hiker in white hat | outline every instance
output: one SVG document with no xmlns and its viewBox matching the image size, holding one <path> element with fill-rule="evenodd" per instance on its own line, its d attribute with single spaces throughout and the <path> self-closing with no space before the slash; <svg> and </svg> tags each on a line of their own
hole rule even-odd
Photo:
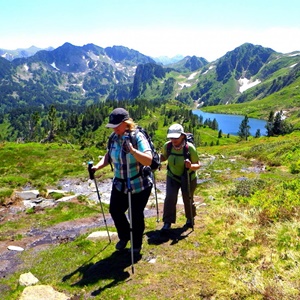
<svg viewBox="0 0 300 300">
<path fill-rule="evenodd" d="M 161 156 L 161 161 L 167 160 L 167 170 L 166 197 L 164 203 L 163 220 L 164 224 L 162 230 L 168 230 L 171 228 L 171 224 L 176 222 L 176 208 L 179 189 L 181 189 L 184 204 L 186 220 L 185 227 L 188 228 L 194 228 L 194 218 L 196 214 L 193 197 L 197 182 L 195 171 L 201 167 L 196 148 L 193 143 L 189 142 L 181 124 L 173 124 L 168 128 L 167 138 L 170 140 L 164 144 Z"/>
</svg>

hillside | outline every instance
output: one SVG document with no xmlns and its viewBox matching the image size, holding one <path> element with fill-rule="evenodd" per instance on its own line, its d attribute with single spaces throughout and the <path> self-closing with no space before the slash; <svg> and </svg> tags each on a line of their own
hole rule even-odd
<svg viewBox="0 0 300 300">
<path fill-rule="evenodd" d="M 3 300 L 20 299 L 21 293 L 30 291 L 18 283 L 21 274 L 30 272 L 40 281 L 30 289 L 41 288 L 47 296 L 47 285 L 73 299 L 87 299 L 92 297 L 104 299 L 185 299 L 188 294 L 188 299 L 269 299 L 298 300 L 300 295 L 298 262 L 299 258 L 299 185 L 300 137 L 297 132 L 283 137 L 263 138 L 213 147 L 198 147 L 202 167 L 198 174 L 199 182 L 196 192 L 197 214 L 194 231 L 185 231 L 182 227 L 185 221 L 181 204 L 178 205 L 177 222 L 168 235 L 160 235 L 161 221 L 157 224 L 155 212 L 147 214 L 142 256 L 135 260 L 133 275 L 129 253 L 115 252 L 115 238 L 110 244 L 107 237 L 92 240 L 87 238 L 91 232 L 105 231 L 99 204 L 79 195 L 76 200 L 62 201 L 49 208 L 43 208 L 39 201 L 34 208 L 25 209 L 21 202 L 15 203 L 13 198 L 4 193 L 4 189 L 11 188 L 11 184 L 17 184 L 16 189 L 20 190 L 26 183 L 26 178 L 30 178 L 32 189 L 37 184 L 48 182 L 50 187 L 63 190 L 59 184 L 61 178 L 74 178 L 78 185 L 88 183 L 86 161 L 98 155 L 98 149 L 82 150 L 65 145 L 21 144 L 10 143 L 2 144 L 0 152 L 3 164 L 1 196 L 6 195 L 5 206 L 2 210 L 0 227 L 1 231 L 1 269 L 0 291 Z M 106 168 L 97 180 L 100 187 L 110 175 L 110 169 Z M 23 246 L 24 252 L 14 252 L 7 250 L 3 245 Z M 157 174 L 158 181 L 164 181 L 166 170 L 164 166 Z M 114 226 L 108 222 L 111 233 L 115 231 Z M 109 222 L 108 209 L 105 205 L 106 218 Z M 45 195 L 45 186 L 39 190 Z M 155 208 L 149 204 L 149 212 Z"/>
<path fill-rule="evenodd" d="M 278 53 L 271 49 L 246 43 L 229 52 L 214 62 L 208 62 L 203 58 L 187 57 L 176 63 L 164 66 L 156 63 L 153 59 L 134 50 L 121 46 L 117 46 L 104 48 L 91 44 L 80 47 L 67 43 L 53 50 L 42 50 L 29 57 L 15 59 L 11 62 L 0 57 L 0 123 L 1 133 L 0 140 L 17 141 L 49 141 L 50 134 L 54 129 L 64 141 L 86 145 L 87 136 L 93 136 L 101 125 L 108 112 L 107 107 L 118 105 L 133 107 L 137 101 L 152 102 L 148 105 L 160 107 L 172 100 L 192 108 L 196 106 L 207 111 L 246 115 L 250 117 L 268 119 L 270 113 L 282 111 L 283 115 L 296 129 L 300 127 L 300 118 L 298 113 L 299 101 L 299 67 L 299 52 L 287 54 Z"/>
<path fill-rule="evenodd" d="M 227 53 L 222 57 L 213 62 L 209 62 L 204 58 L 193 56 L 184 58 L 178 62 L 164 66 L 156 63 L 153 59 L 134 50 L 121 46 L 103 48 L 92 44 L 88 44 L 81 47 L 66 43 L 54 50 L 42 50 L 29 57 L 15 59 L 11 62 L 0 57 L 0 92 L 2 112 L 26 104 L 33 106 L 48 105 L 52 103 L 71 103 L 78 104 L 95 103 L 100 100 L 119 100 L 140 98 L 155 99 L 175 99 L 188 104 L 195 102 L 202 106 L 206 106 L 235 103 L 242 103 L 264 98 L 287 87 L 299 77 L 299 52 L 283 54 L 276 52 L 272 49 L 246 43 Z"/>
<path fill-rule="evenodd" d="M 66 118 L 52 107 L 44 121 L 48 120 L 46 128 L 53 132 L 54 139 L 45 143 L 33 142 L 43 131 L 42 123 L 33 117 L 27 143 L 1 141 L 0 156 L 2 163 L 0 182 L 0 258 L 3 263 L 0 267 L 0 293 L 4 300 L 20 299 L 21 294 L 36 288 L 41 288 L 45 296 L 50 287 L 72 299 L 81 300 L 93 297 L 104 299 L 138 299 L 142 294 L 142 299 L 185 299 L 188 292 L 189 299 L 271 299 L 298 300 L 300 295 L 298 262 L 299 258 L 299 212 L 300 136 L 298 131 L 275 137 L 251 137 L 246 141 L 234 136 L 219 136 L 217 131 L 207 127 L 194 116 L 188 106 L 178 101 L 146 101 L 142 99 L 122 102 L 133 118 L 151 134 L 159 152 L 166 139 L 166 132 L 169 125 L 177 121 L 184 125 L 185 130 L 193 133 L 202 167 L 198 172 L 198 184 L 195 195 L 197 214 L 194 231 L 188 231 L 181 226 L 185 223 L 182 204 L 178 203 L 177 222 L 167 236 L 160 233 L 162 221 L 157 219 L 157 214 L 162 217 L 162 202 L 157 206 L 153 195 L 146 209 L 146 226 L 142 254 L 135 260 L 133 274 L 129 252 L 115 252 L 115 237 L 109 242 L 106 235 L 96 240 L 88 238 L 89 233 L 105 231 L 104 215 L 112 236 L 115 231 L 106 204 L 103 216 L 96 194 L 95 186 L 88 180 L 87 161 L 97 161 L 104 154 L 110 130 L 104 127 L 109 113 L 118 103 L 109 101 L 88 106 L 80 112 L 68 106 L 69 116 L 65 109 Z M 108 199 L 110 189 L 102 189 L 111 185 L 112 170 L 108 166 L 99 173 L 97 179 L 102 199 Z M 164 162 L 161 169 L 155 173 L 158 199 L 164 199 L 166 167 Z M 21 275 L 30 272 L 40 281 L 30 289 L 18 283 Z M 18 192 L 23 190 L 30 191 L 37 190 L 39 196 L 22 201 Z M 22 252 L 8 250 L 9 245 L 24 248 Z M 4 123 L 1 128 L 1 135 L 10 130 L 9 125 Z M 16 120 L 20 121 L 25 117 L 20 114 Z M 87 194 L 83 187 L 92 189 Z"/>
</svg>

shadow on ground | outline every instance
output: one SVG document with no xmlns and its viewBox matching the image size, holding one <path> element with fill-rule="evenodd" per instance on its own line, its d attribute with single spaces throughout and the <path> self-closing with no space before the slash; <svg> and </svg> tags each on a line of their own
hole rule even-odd
<svg viewBox="0 0 300 300">
<path fill-rule="evenodd" d="M 117 251 L 113 252 L 110 256 L 95 263 L 86 263 L 78 268 L 73 272 L 63 277 L 62 281 L 71 280 L 74 275 L 78 276 L 78 275 L 82 278 L 77 282 L 72 284 L 71 286 L 78 286 L 82 287 L 99 282 L 101 285 L 101 280 L 113 280 L 108 284 L 104 285 L 100 287 L 96 290 L 91 293 L 92 296 L 97 296 L 106 289 L 110 288 L 117 285 L 126 280 L 130 277 L 130 273 L 124 270 L 130 266 L 133 268 L 131 257 L 131 253 L 126 249 L 123 251 Z M 138 255 L 134 255 L 134 263 L 136 263 L 140 260 L 142 256 L 141 254 L 136 254 Z"/>
<path fill-rule="evenodd" d="M 173 245 L 184 239 L 189 236 L 189 234 L 193 231 L 192 229 L 188 230 L 189 229 L 184 226 L 180 228 L 172 228 L 168 230 L 160 230 L 150 231 L 145 234 L 148 238 L 148 243 L 151 245 L 159 245 L 171 241 L 171 245 Z"/>
</svg>

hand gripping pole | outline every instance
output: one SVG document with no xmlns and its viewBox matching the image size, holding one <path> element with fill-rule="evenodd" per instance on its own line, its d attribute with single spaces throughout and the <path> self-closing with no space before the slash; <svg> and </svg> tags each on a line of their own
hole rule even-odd
<svg viewBox="0 0 300 300">
<path fill-rule="evenodd" d="M 93 165 L 93 162 L 91 161 L 89 162 L 88 163 L 88 168 L 89 176 L 91 180 L 94 180 L 95 185 L 98 197 L 98 198 L 102 212 L 103 218 L 105 225 L 107 233 L 109 240 L 109 242 L 111 242 L 111 238 L 109 232 L 106 220 L 102 203 L 100 195 L 98 188 L 97 182 L 95 176 L 95 170 L 92 169 Z"/>
</svg>

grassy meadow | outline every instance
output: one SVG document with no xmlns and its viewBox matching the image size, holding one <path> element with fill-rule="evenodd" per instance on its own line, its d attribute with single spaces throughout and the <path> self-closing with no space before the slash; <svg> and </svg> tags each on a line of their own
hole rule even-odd
<svg viewBox="0 0 300 300">
<path fill-rule="evenodd" d="M 137 258 L 132 275 L 130 253 L 117 253 L 114 248 L 116 240 L 109 243 L 107 239 L 92 241 L 86 239 L 88 232 L 72 241 L 50 246 L 38 251 L 34 247 L 17 255 L 23 262 L 15 273 L 0 280 L 1 299 L 19 299 L 24 288 L 18 284 L 20 274 L 30 272 L 40 280 L 40 284 L 47 284 L 75 299 L 214 299 L 220 300 L 265 299 L 300 300 L 300 225 L 299 210 L 300 132 L 295 132 L 283 137 L 263 137 L 240 142 L 234 137 L 221 137 L 219 145 L 198 147 L 199 156 L 203 166 L 198 173 L 199 182 L 196 192 L 197 214 L 194 231 L 183 231 L 182 226 L 185 222 L 182 207 L 178 206 L 177 221 L 169 235 L 162 235 L 158 232 L 163 222 L 156 223 L 156 217 L 147 218 L 142 257 Z M 49 144 L 26 144 L 4 143 L 0 146 L 1 172 L 0 202 L 5 205 L 13 191 L 27 185 L 41 189 L 51 186 L 57 188 L 58 179 L 69 177 L 87 179 L 87 161 L 96 160 L 101 151 L 95 149 L 81 150 L 69 145 Z M 61 222 L 100 215 L 99 206 L 79 198 L 78 203 L 61 203 L 57 206 L 42 212 L 27 211 L 20 213 L 17 220 L 0 223 L 0 241 L 21 240 L 31 228 L 46 228 Z M 111 174 L 109 166 L 101 173 L 101 178 L 108 178 Z M 164 167 L 157 175 L 158 180 L 164 180 L 166 171 Z M 216 132 L 209 132 L 214 136 L 218 137 Z M 112 225 L 109 230 L 115 231 Z"/>
</svg>

